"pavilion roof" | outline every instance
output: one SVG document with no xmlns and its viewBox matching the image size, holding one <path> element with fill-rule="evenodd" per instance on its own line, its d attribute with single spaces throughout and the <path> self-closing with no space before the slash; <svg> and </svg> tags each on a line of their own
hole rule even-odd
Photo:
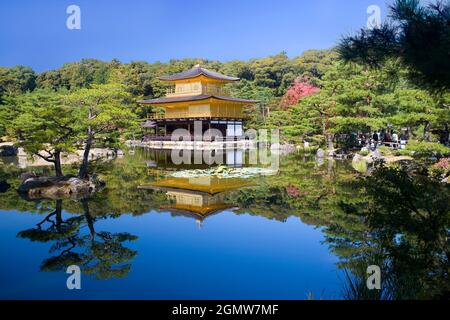
<svg viewBox="0 0 450 320">
<path fill-rule="evenodd" d="M 209 184 L 195 183 L 195 178 L 178 178 L 170 177 L 157 181 L 150 183 L 152 184 L 138 186 L 139 189 L 146 189 L 166 191 L 181 191 L 186 193 L 199 194 L 207 194 L 211 195 L 223 192 L 240 189 L 241 188 L 253 186 L 253 183 L 246 181 L 245 179 L 235 178 L 220 179 L 213 175 Z"/>
<path fill-rule="evenodd" d="M 157 122 L 149 120 L 146 120 L 142 125 L 141 123 L 141 127 L 144 128 L 153 128 L 157 126 Z"/>
<path fill-rule="evenodd" d="M 240 79 L 236 77 L 227 76 L 214 71 L 209 70 L 205 68 L 200 67 L 200 65 L 195 65 L 194 67 L 186 71 L 170 75 L 164 76 L 159 77 L 160 80 L 165 81 L 174 81 L 194 78 L 202 75 L 206 77 L 218 80 L 225 81 L 237 81 Z"/>
<path fill-rule="evenodd" d="M 256 100 L 250 100 L 223 96 L 204 94 L 191 96 L 175 97 L 166 97 L 146 100 L 142 100 L 136 101 L 140 104 L 159 104 L 172 103 L 181 102 L 194 101 L 212 99 L 227 101 L 233 102 L 246 103 L 253 104 L 259 102 Z"/>
</svg>

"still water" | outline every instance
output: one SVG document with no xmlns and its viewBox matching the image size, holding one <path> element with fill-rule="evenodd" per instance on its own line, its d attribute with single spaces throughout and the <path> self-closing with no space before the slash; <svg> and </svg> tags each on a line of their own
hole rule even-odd
<svg viewBox="0 0 450 320">
<path fill-rule="evenodd" d="M 20 169 L 11 163 L 0 166 L 0 178 L 10 186 L 0 192 L 0 298 L 13 299 L 31 298 L 36 299 L 232 299 L 337 299 L 348 298 L 348 274 L 359 268 L 358 263 L 362 261 L 360 240 L 348 241 L 360 234 L 366 234 L 361 219 L 342 214 L 342 202 L 354 202 L 357 198 L 352 183 L 356 174 L 348 163 L 336 161 L 318 161 L 295 153 L 281 158 L 279 172 L 266 176 L 222 178 L 204 176 L 185 178 L 171 176 L 175 172 L 196 166 L 178 166 L 173 164 L 166 153 L 137 149 L 132 154 L 96 165 L 95 171 L 106 184 L 105 189 L 88 199 L 23 199 L 15 191 L 20 182 L 19 174 L 26 171 L 46 172 L 49 168 L 34 168 Z M 67 290 L 65 268 L 74 264 L 82 267 L 81 290 Z M 241 155 L 233 155 L 231 166 L 247 166 L 237 160 Z M 76 168 L 65 167 L 66 173 Z"/>
</svg>

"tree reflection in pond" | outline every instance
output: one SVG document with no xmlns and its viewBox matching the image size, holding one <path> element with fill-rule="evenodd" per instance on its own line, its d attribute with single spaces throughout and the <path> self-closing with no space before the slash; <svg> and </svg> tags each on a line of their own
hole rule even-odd
<svg viewBox="0 0 450 320">
<path fill-rule="evenodd" d="M 105 231 L 96 231 L 94 225 L 97 220 L 108 218 L 107 216 L 93 217 L 90 212 L 89 207 L 89 203 L 87 199 L 81 200 L 83 210 L 83 214 L 79 215 L 62 220 L 62 200 L 56 200 L 55 210 L 49 214 L 33 228 L 19 232 L 18 236 L 22 238 L 27 238 L 32 241 L 47 242 L 51 242 L 50 253 L 54 254 L 53 256 L 44 260 L 40 268 L 43 271 L 65 271 L 68 265 L 78 265 L 84 274 L 93 275 L 98 279 L 121 278 L 126 276 L 129 272 L 131 268 L 131 261 L 138 253 L 124 246 L 123 242 L 137 240 L 137 237 L 125 232 L 119 233 L 113 233 Z M 83 232 L 83 227 L 87 227 L 89 231 L 87 234 Z"/>
<path fill-rule="evenodd" d="M 425 176 L 421 173 L 403 168 L 388 168 L 380 165 L 371 176 L 361 179 L 354 184 L 362 201 L 342 203 L 341 206 L 346 214 L 359 217 L 363 224 L 350 229 L 335 224 L 327 230 L 328 240 L 334 251 L 343 258 L 342 266 L 347 268 L 354 274 L 348 276 L 349 284 L 345 293 L 348 298 L 386 298 L 391 299 L 450 298 L 449 255 L 450 195 L 448 186 Z M 365 285 L 366 267 L 374 263 L 381 267 L 383 283 L 381 292 L 369 292 Z"/>
<path fill-rule="evenodd" d="M 284 222 L 291 217 L 298 217 L 305 223 L 319 228 L 325 235 L 325 245 L 339 258 L 338 267 L 348 275 L 342 277 L 342 297 L 352 299 L 389 299 L 448 298 L 450 290 L 449 271 L 449 255 L 450 193 L 449 186 L 429 178 L 420 171 L 403 168 L 378 167 L 370 177 L 359 177 L 346 161 L 318 161 L 295 154 L 282 157 L 279 175 L 250 178 L 251 187 L 232 191 L 223 199 L 225 203 L 232 203 L 236 214 L 248 214 Z M 89 200 L 82 201 L 58 200 L 53 203 L 47 201 L 33 202 L 20 199 L 15 191 L 18 184 L 18 173 L 11 168 L 3 167 L 3 177 L 12 187 L 0 195 L 1 209 L 44 213 L 45 217 L 36 227 L 19 232 L 19 236 L 30 240 L 51 243 L 51 256 L 42 263 L 41 270 L 64 271 L 69 264 L 79 264 L 84 271 L 98 278 L 125 277 L 137 252 L 126 247 L 125 242 L 136 240 L 135 236 L 125 232 L 117 233 L 95 230 L 96 221 L 128 214 L 136 215 L 155 214 L 162 206 L 169 212 L 167 194 L 163 192 L 138 189 L 140 185 L 150 184 L 157 179 L 164 178 L 164 172 L 154 175 L 154 168 L 147 167 L 145 154 L 138 151 L 132 156 L 127 156 L 110 163 L 100 164 L 95 168 L 101 179 L 106 180 L 106 189 Z M 380 265 L 382 276 L 382 291 L 368 290 L 366 284 L 368 265 Z"/>
<path fill-rule="evenodd" d="M 245 212 L 283 221 L 292 216 L 299 216 L 303 222 L 323 227 L 329 249 L 340 258 L 339 267 L 345 271 L 342 296 L 349 299 L 412 299 L 445 298 L 450 297 L 449 260 L 450 193 L 448 184 L 443 184 L 425 175 L 419 170 L 412 170 L 405 167 L 392 167 L 378 166 L 371 176 L 358 178 L 347 169 L 343 163 L 336 163 L 332 169 L 328 166 L 319 167 L 312 161 L 303 162 L 301 166 L 295 160 L 297 156 L 288 156 L 278 176 L 267 178 L 260 182 L 257 188 L 240 190 L 234 194 L 233 199 L 240 207 L 239 212 Z M 366 270 L 369 265 L 379 265 L 382 273 L 382 290 L 368 290 L 366 284 L 367 275 Z"/>
</svg>

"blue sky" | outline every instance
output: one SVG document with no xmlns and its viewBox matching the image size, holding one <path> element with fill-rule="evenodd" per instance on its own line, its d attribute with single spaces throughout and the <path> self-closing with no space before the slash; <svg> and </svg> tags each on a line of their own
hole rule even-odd
<svg viewBox="0 0 450 320">
<path fill-rule="evenodd" d="M 66 62 L 76 61 L 82 58 L 94 58 L 105 60 L 116 58 L 123 62 L 142 60 L 150 62 L 160 61 L 164 62 L 172 59 L 197 57 L 225 61 L 236 59 L 244 60 L 262 57 L 284 51 L 291 57 L 301 54 L 304 50 L 328 48 L 333 47 L 341 36 L 354 32 L 366 24 L 368 5 L 380 5 L 383 18 L 386 14 L 386 0 L 174 0 L 70 0 L 17 0 L 0 2 L 0 66 L 27 65 L 39 71 L 57 68 Z M 66 8 L 73 3 L 81 8 L 81 30 L 69 30 L 66 26 Z"/>
</svg>

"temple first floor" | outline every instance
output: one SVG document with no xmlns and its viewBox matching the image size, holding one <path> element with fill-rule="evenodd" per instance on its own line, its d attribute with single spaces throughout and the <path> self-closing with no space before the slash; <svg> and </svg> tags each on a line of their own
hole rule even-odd
<svg viewBox="0 0 450 320">
<path fill-rule="evenodd" d="M 187 141 L 193 140 L 200 141 L 217 141 L 236 140 L 242 138 L 244 134 L 243 129 L 243 119 L 217 118 L 205 118 L 203 119 L 193 118 L 191 119 L 160 119 L 148 120 L 142 125 L 144 141 L 176 141 L 180 140 Z"/>
</svg>

